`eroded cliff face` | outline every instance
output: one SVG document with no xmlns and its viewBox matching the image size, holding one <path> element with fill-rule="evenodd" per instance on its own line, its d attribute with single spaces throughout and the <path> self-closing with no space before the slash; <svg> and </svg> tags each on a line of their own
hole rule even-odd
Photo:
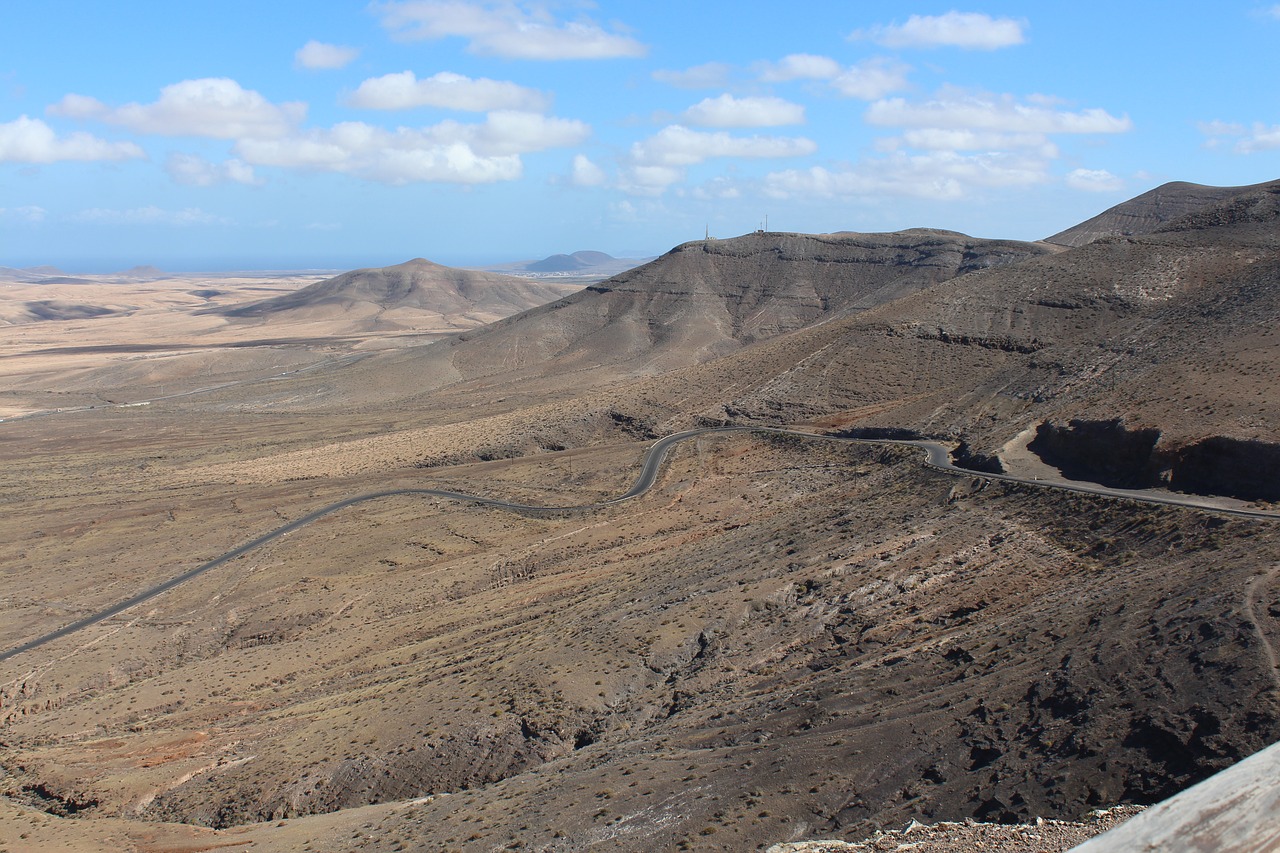
<svg viewBox="0 0 1280 853">
<path fill-rule="evenodd" d="M 1280 444 L 1215 435 L 1180 446 L 1161 445 L 1161 430 L 1153 427 L 1130 427 L 1120 419 L 1092 421 L 1074 418 L 1065 424 L 1044 421 L 1037 429 L 1036 436 L 1028 445 L 1043 461 L 1060 469 L 1070 479 L 1086 480 L 1117 488 L 1142 488 L 1163 487 L 1192 494 L 1231 497 L 1245 500 L 1280 501 Z"/>
</svg>

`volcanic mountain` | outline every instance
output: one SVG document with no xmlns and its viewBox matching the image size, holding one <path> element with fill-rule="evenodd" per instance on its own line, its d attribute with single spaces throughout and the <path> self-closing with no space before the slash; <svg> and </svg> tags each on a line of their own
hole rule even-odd
<svg viewBox="0 0 1280 853">
<path fill-rule="evenodd" d="M 1045 242 L 1071 247 L 1080 246 L 1102 237 L 1143 235 L 1159 229 L 1164 224 L 1230 197 L 1248 191 L 1252 187 L 1216 187 L 1184 182 L 1170 182 L 1113 207 L 1092 218 L 1045 239 Z"/>
<path fill-rule="evenodd" d="M 1046 433 L 1039 446 L 1086 478 L 1128 485 L 1176 484 L 1253 497 L 1280 495 L 1265 483 L 1280 467 L 1280 399 L 1272 391 L 1280 381 L 1280 215 L 1280 181 L 1238 190 L 1143 235 L 1102 238 L 1073 250 L 953 279 L 826 327 L 800 331 L 775 348 L 743 352 L 729 374 L 772 377 L 726 405 L 732 415 L 768 418 L 821 417 L 850 427 L 903 429 L 965 441 L 990 457 L 1027 429 Z M 1077 437 L 1053 438 L 1072 421 L 1078 421 Z M 1079 458 L 1069 462 L 1065 445 L 1075 447 Z"/>
<path fill-rule="evenodd" d="M 542 260 L 526 264 L 524 268 L 532 272 L 572 272 L 605 265 L 617 261 L 614 257 L 606 253 L 595 251 L 577 251 L 570 255 L 558 254 L 547 257 Z"/>
<path fill-rule="evenodd" d="M 1021 433 L 1047 420 L 1127 418 L 1131 426 L 1157 429 L 1169 451 L 1215 436 L 1264 440 L 1276 416 L 1274 395 L 1260 394 L 1277 360 L 1269 353 L 1276 237 L 1269 211 L 1279 183 L 1223 192 L 1221 200 L 1180 217 L 1156 203 L 1150 215 L 1167 223 L 1151 234 L 1106 238 L 1069 250 L 1038 244 L 985 240 L 925 229 L 888 234 L 805 235 L 764 233 L 684 244 L 651 263 L 547 305 L 439 343 L 352 366 L 349 378 L 328 374 L 307 403 L 319 407 L 443 395 L 456 404 L 511 397 L 561 399 L 599 387 L 611 402 L 599 410 L 627 410 L 630 421 L 675 426 L 695 418 L 761 418 L 773 423 L 817 416 L 845 426 L 904 429 L 965 441 L 990 457 Z M 632 377 L 651 377 L 641 401 L 616 386 Z M 1150 194 L 1183 212 L 1191 203 L 1182 194 Z M 1161 461 L 1144 478 L 1160 478 Z"/>
<path fill-rule="evenodd" d="M 1269 503 L 1254 487 L 1275 481 L 1280 353 L 1280 184 L 1237 190 L 1175 214 L 1155 204 L 1156 228 L 1067 248 L 922 230 L 870 235 L 761 234 L 684 244 L 651 264 L 558 301 L 445 340 L 125 408 L 102 408 L 5 423 L 0 485 L 6 495 L 0 566 L 14 593 L 0 605 L 0 636 L 9 650 L 207 562 L 211 569 L 105 621 L 10 656 L 0 687 L 0 840 L 13 847 L 140 846 L 186 849 L 253 843 L 255 850 L 337 849 L 758 850 L 787 839 L 865 836 L 909 821 L 1076 817 L 1100 805 L 1158 800 L 1280 738 L 1280 523 L 927 468 L 915 448 L 851 445 L 788 433 L 706 433 L 674 446 L 650 492 L 622 502 L 651 438 L 688 427 L 726 424 L 953 439 L 965 464 L 995 468 L 1028 437 L 1038 464 L 1098 479 Z M 517 512 L 445 495 L 488 495 L 537 507 Z"/>
<path fill-rule="evenodd" d="M 958 275 L 1012 264 L 1062 250 L 1045 244 L 975 238 L 949 231 L 917 229 L 894 233 L 813 235 L 759 232 L 736 238 L 687 242 L 651 262 L 553 302 L 429 346 L 361 362 L 348 373 L 313 378 L 318 390 L 307 398 L 312 406 L 389 403 L 419 399 L 448 387 L 447 394 L 475 403 L 474 391 L 501 396 L 514 393 L 556 398 L 714 360 L 770 338 L 861 312 Z"/>
<path fill-rule="evenodd" d="M 0 279 L 19 282 L 36 282 L 42 279 L 53 277 L 65 276 L 67 274 L 56 267 L 47 265 L 19 269 L 0 265 Z"/>
<path fill-rule="evenodd" d="M 352 329 L 410 329 L 444 331 L 471 328 L 552 300 L 579 289 L 575 287 L 449 267 L 418 258 L 395 266 L 355 270 L 278 297 L 216 312 L 233 319 L 279 322 L 338 322 Z"/>
<path fill-rule="evenodd" d="M 1275 443 L 1280 401 L 1270 393 L 1280 364 L 1273 331 L 1280 323 L 1275 212 L 1280 182 L 1221 193 L 1219 200 L 1177 217 L 1157 203 L 1150 214 L 1166 223 L 1149 234 L 1103 238 L 1071 250 L 922 229 L 891 234 L 800 235 L 763 233 L 683 244 L 651 263 L 557 301 L 444 341 L 365 361 L 279 389 L 281 404 L 321 409 L 354 405 L 437 405 L 502 414 L 536 399 L 544 406 L 575 399 L 593 413 L 585 424 L 575 406 L 505 423 L 502 454 L 594 441 L 618 425 L 645 435 L 708 422 L 788 423 L 815 419 L 837 428 L 903 431 L 964 442 L 969 461 L 993 466 L 1007 444 L 1046 434 L 1035 446 L 1069 469 L 1098 478 L 1098 464 L 1119 466 L 1109 482 L 1150 485 L 1175 480 L 1194 492 L 1233 493 L 1223 480 L 1240 480 L 1242 466 L 1233 462 L 1224 478 L 1188 472 L 1209 465 L 1204 449 L 1225 446 L 1229 457 L 1250 456 L 1242 442 Z M 1074 420 L 1100 437 L 1071 463 L 1053 435 Z M 1157 196 L 1184 211 L 1188 198 L 1171 192 Z M 1258 485 L 1234 492 L 1257 497 L 1271 492 Z M 262 403 L 273 405 L 274 389 L 263 389 Z M 490 438 L 476 450 L 496 452 Z M 1099 462 L 1119 454 L 1126 462 Z"/>
<path fill-rule="evenodd" d="M 568 254 L 554 254 L 538 260 L 512 262 L 487 266 L 482 268 L 490 272 L 519 275 L 531 274 L 539 278 L 562 278 L 575 281 L 598 281 L 634 268 L 653 259 L 618 258 L 604 252 L 589 250 L 581 250 Z"/>
<path fill-rule="evenodd" d="M 545 377 L 607 366 L 615 375 L 648 375 L 721 357 L 762 340 L 883 304 L 938 282 L 978 269 L 1002 266 L 1054 251 L 1050 248 L 1021 242 L 977 239 L 953 232 L 919 229 L 889 234 L 813 235 L 759 232 L 732 239 L 694 241 L 677 247 L 659 259 L 553 303 L 460 337 L 448 346 L 451 367 L 467 378 L 513 372 Z"/>
</svg>

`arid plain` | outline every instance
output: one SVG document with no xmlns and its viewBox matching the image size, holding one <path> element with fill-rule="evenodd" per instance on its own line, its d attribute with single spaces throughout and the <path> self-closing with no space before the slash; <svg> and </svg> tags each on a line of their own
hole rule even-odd
<svg viewBox="0 0 1280 853">
<path fill-rule="evenodd" d="M 631 501 L 564 511 L 514 511 L 421 494 L 386 495 L 337 510 L 113 617 L 0 662 L 0 840 L 10 849 L 263 850 L 754 849 L 801 838 L 858 838 L 908 821 L 1078 819 L 1095 807 L 1158 801 L 1280 738 L 1280 523 L 1045 487 L 1064 478 L 1266 512 L 1277 509 L 1280 340 L 1280 184 L 1241 188 L 1170 185 L 1045 242 L 992 241 L 927 228 L 888 234 L 757 234 L 693 243 L 586 289 L 451 270 L 422 261 L 342 276 L 4 284 L 0 408 L 0 651 L 20 646 L 339 500 L 403 489 L 442 489 L 552 508 L 602 504 L 628 490 L 653 439 L 689 428 L 730 425 L 949 442 L 968 476 L 926 467 L 919 449 L 761 432 L 706 433 L 674 446 L 651 490 Z M 1032 481 L 985 478 L 1000 469 Z"/>
</svg>

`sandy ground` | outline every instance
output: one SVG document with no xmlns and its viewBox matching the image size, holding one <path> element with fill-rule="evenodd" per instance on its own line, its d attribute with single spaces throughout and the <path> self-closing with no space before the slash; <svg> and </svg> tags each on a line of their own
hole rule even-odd
<svg viewBox="0 0 1280 853">
<path fill-rule="evenodd" d="M 0 419 L 67 409 L 140 403 L 319 368 L 356 354 L 423 344 L 462 328 L 498 319 L 490 314 L 447 318 L 432 311 L 401 307 L 373 318 L 367 310 L 281 318 L 230 319 L 212 312 L 287 294 L 329 277 L 329 273 L 191 274 L 142 281 L 112 276 L 78 276 L 76 283 L 36 283 L 0 280 Z"/>
</svg>

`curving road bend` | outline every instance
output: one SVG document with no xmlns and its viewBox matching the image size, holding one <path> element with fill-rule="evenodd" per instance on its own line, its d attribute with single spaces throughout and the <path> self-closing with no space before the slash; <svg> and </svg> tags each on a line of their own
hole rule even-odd
<svg viewBox="0 0 1280 853">
<path fill-rule="evenodd" d="M 1017 483 L 1065 491 L 1119 498 L 1148 503 L 1183 507 L 1244 518 L 1280 521 L 1280 513 L 1220 507 L 1194 498 L 1108 488 L 1104 486 L 1029 479 L 1005 474 L 993 474 L 958 467 L 951 460 L 949 446 L 926 440 L 866 439 L 826 435 L 781 428 L 741 426 L 727 426 L 695 429 L 669 435 L 650 445 L 636 481 L 626 493 L 606 501 L 568 506 L 550 506 L 526 504 L 441 489 L 408 488 L 361 494 L 327 505 L 241 545 L 213 559 L 98 612 L 89 615 L 56 630 L 0 653 L 1 662 L 113 617 L 267 543 L 330 514 L 360 503 L 395 496 L 423 495 L 526 514 L 565 513 L 598 510 L 640 497 L 652 488 L 668 451 L 677 443 L 710 434 L 740 432 L 788 435 L 817 440 L 863 444 L 918 447 L 926 451 L 926 466 L 951 474 Z"/>
</svg>

